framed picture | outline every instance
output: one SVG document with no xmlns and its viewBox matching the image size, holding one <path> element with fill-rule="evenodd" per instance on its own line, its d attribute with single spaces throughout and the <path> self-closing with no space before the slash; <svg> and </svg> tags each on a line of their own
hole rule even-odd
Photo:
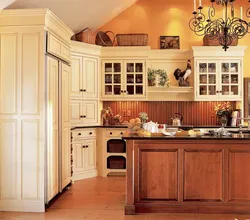
<svg viewBox="0 0 250 220">
<path fill-rule="evenodd" d="M 179 36 L 160 36 L 160 49 L 180 49 L 180 40 Z"/>
</svg>

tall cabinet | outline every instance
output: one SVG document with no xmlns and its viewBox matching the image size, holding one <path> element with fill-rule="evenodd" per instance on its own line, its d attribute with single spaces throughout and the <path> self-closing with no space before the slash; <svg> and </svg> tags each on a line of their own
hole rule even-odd
<svg viewBox="0 0 250 220">
<path fill-rule="evenodd" d="M 71 126 L 99 125 L 100 121 L 99 120 L 100 116 L 99 105 L 99 78 L 100 55 L 101 47 L 99 46 L 86 44 L 81 42 L 71 41 L 72 63 L 72 75 L 70 79 L 70 95 L 71 99 L 70 104 L 71 108 L 71 112 L 70 116 Z"/>
<path fill-rule="evenodd" d="M 70 37 L 74 34 L 48 9 L 19 9 L 17 10 L 1 10 L 0 15 L 0 131 L 0 211 L 7 211 L 44 212 L 46 204 L 66 185 L 70 182 L 70 164 L 69 157 L 70 153 L 69 144 L 70 138 L 69 107 L 70 49 Z"/>
</svg>

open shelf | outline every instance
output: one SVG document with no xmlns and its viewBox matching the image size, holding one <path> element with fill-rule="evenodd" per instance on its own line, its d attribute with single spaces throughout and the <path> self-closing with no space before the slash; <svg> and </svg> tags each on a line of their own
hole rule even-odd
<svg viewBox="0 0 250 220">
<path fill-rule="evenodd" d="M 185 87 L 174 86 L 170 87 L 148 87 L 147 90 L 148 91 L 147 96 L 148 101 L 193 101 L 194 99 L 194 87 Z"/>
</svg>

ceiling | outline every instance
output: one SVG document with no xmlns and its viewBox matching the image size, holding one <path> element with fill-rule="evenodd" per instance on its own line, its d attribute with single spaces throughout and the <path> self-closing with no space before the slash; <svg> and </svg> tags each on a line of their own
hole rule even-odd
<svg viewBox="0 0 250 220">
<path fill-rule="evenodd" d="M 87 27 L 95 30 L 99 28 L 114 18 L 119 14 L 135 3 L 137 0 L 0 0 L 2 5 L 2 1 L 5 3 L 5 7 L 10 9 L 29 8 L 48 8 L 55 14 L 69 27 L 76 33 Z"/>
</svg>

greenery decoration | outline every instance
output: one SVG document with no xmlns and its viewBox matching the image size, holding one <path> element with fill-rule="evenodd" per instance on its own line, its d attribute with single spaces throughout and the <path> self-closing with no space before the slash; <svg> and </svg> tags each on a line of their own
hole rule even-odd
<svg viewBox="0 0 250 220">
<path fill-rule="evenodd" d="M 156 86 L 156 81 L 155 83 L 156 77 L 158 74 L 160 78 L 159 85 L 159 86 L 163 87 L 165 86 L 169 87 L 170 85 L 169 79 L 166 71 L 161 69 L 156 69 L 148 68 L 148 86 Z"/>
</svg>

